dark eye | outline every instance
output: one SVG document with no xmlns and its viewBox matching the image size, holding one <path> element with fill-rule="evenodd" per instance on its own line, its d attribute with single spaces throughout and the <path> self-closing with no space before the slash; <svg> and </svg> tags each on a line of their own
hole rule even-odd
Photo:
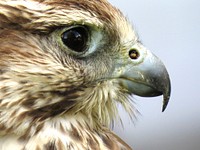
<svg viewBox="0 0 200 150">
<path fill-rule="evenodd" d="M 66 46 L 72 50 L 76 52 L 81 52 L 85 51 L 86 47 L 87 49 L 88 35 L 88 30 L 84 27 L 76 27 L 72 28 L 64 32 L 63 32 L 61 37 L 64 44 Z"/>
<path fill-rule="evenodd" d="M 129 52 L 129 57 L 132 59 L 138 59 L 140 55 L 138 51 L 135 49 L 131 49 Z"/>
</svg>

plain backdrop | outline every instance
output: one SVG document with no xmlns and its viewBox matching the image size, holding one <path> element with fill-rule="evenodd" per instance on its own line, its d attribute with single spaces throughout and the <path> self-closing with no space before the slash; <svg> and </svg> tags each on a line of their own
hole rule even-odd
<svg viewBox="0 0 200 150">
<path fill-rule="evenodd" d="M 141 113 L 133 123 L 130 120 L 127 114 L 122 111 L 120 112 L 124 125 L 124 129 L 119 125 L 115 125 L 114 131 L 128 143 L 135 150 L 200 150 L 200 70 L 200 0 L 127 0 L 108 0 L 114 5 L 118 7 L 129 19 L 133 24 L 139 35 L 142 42 L 147 47 L 162 60 L 167 68 L 171 78 L 172 88 L 171 98 L 167 109 L 163 114 L 161 111 L 162 101 L 162 97 L 150 98 L 146 98 L 134 97 L 136 103 L 135 106 Z"/>
</svg>

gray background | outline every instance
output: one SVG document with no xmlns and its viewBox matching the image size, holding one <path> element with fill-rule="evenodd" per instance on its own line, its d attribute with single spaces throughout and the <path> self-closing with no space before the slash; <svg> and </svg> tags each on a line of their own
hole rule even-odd
<svg viewBox="0 0 200 150">
<path fill-rule="evenodd" d="M 172 87 L 172 95 L 167 110 L 161 114 L 162 97 L 150 98 L 144 98 L 134 97 L 137 108 L 141 113 L 132 124 L 128 116 L 128 115 L 121 111 L 122 120 L 124 121 L 124 129 L 119 125 L 115 125 L 115 132 L 136 150 L 200 150 L 200 81 L 200 1 L 198 0 L 147 0 L 125 0 L 121 1 L 115 0 L 108 0 L 114 5 L 121 9 L 121 10 L 129 19 L 134 25 L 141 39 L 145 46 L 162 59 L 168 70 L 171 77 Z"/>
</svg>

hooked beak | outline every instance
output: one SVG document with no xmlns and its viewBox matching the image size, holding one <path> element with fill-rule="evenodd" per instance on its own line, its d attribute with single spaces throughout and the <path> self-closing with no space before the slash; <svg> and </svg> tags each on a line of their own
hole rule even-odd
<svg viewBox="0 0 200 150">
<path fill-rule="evenodd" d="M 140 63 L 136 64 L 134 60 L 129 59 L 129 60 L 126 65 L 124 64 L 121 66 L 120 64 L 120 74 L 118 74 L 119 81 L 121 86 L 128 90 L 131 93 L 144 97 L 152 97 L 156 96 L 163 95 L 163 103 L 162 112 L 165 110 L 168 104 L 170 96 L 171 89 L 170 80 L 168 73 L 164 65 L 160 60 L 160 59 L 153 54 L 148 50 L 145 50 L 145 54 L 144 56 L 140 56 L 142 57 L 142 61 Z"/>
</svg>

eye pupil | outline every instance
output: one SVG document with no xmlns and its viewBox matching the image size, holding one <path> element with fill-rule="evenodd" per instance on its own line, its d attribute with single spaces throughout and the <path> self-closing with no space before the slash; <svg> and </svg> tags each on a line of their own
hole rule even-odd
<svg viewBox="0 0 200 150">
<path fill-rule="evenodd" d="M 72 50 L 77 52 L 81 52 L 85 51 L 85 49 L 87 46 L 88 34 L 87 30 L 83 27 L 77 27 L 70 29 L 64 32 L 63 33 L 61 39 L 62 37 L 62 41 L 64 44 L 66 46 Z"/>
<path fill-rule="evenodd" d="M 129 51 L 129 57 L 132 59 L 136 59 L 140 56 L 138 51 L 135 49 L 133 49 Z"/>
</svg>

